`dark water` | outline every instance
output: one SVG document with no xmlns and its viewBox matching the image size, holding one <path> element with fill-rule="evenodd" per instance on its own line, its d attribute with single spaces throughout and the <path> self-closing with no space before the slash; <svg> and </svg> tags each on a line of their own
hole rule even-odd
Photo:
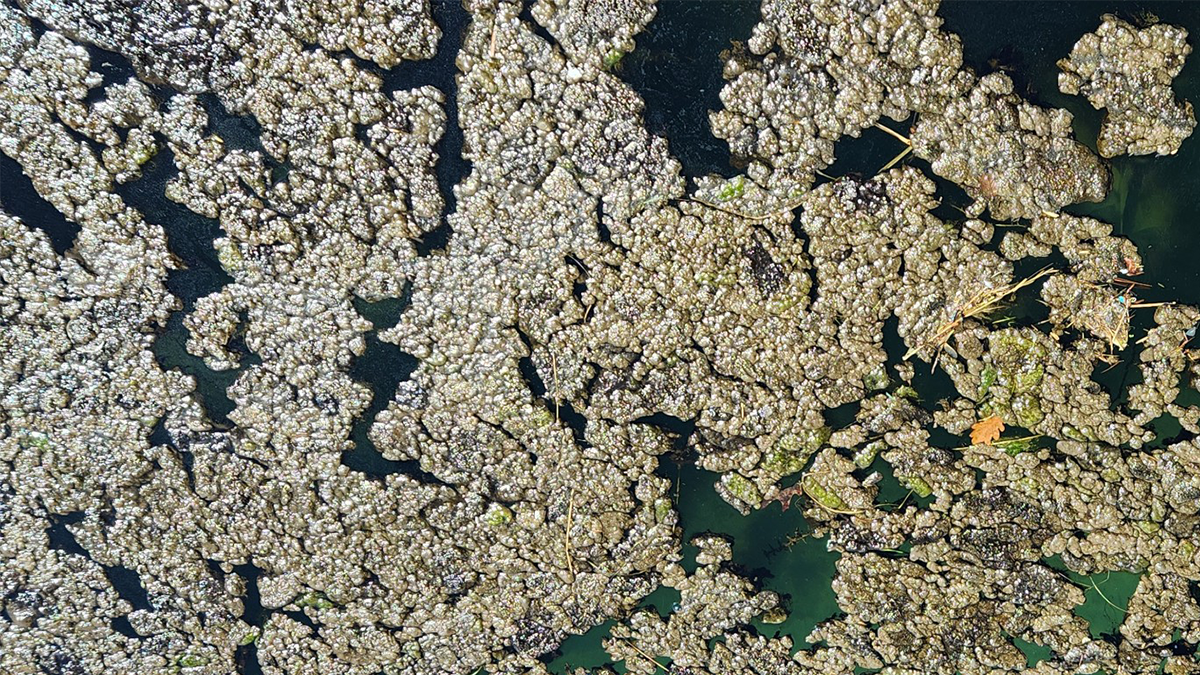
<svg viewBox="0 0 1200 675">
<path fill-rule="evenodd" d="M 448 217 L 455 212 L 457 202 L 454 189 L 470 172 L 471 164 L 462 157 L 463 135 L 458 116 L 456 75 L 458 71 L 454 61 L 462 44 L 469 17 L 458 0 L 432 0 L 430 4 L 433 17 L 442 32 L 434 57 L 428 60 L 402 63 L 386 71 L 374 68 L 382 78 L 385 92 L 430 85 L 435 87 L 445 95 L 446 130 L 435 149 L 439 156 L 435 169 L 439 190 L 445 202 L 441 221 L 434 230 L 425 234 L 417 247 L 418 254 L 424 256 L 445 248 L 452 232 Z"/>
<path fill-rule="evenodd" d="M 148 222 L 162 226 L 168 247 L 178 266 L 167 273 L 166 288 L 180 300 L 180 308 L 173 312 L 151 348 L 160 366 L 166 369 L 176 368 L 197 379 L 196 395 L 207 416 L 219 426 L 228 427 L 230 422 L 227 416 L 235 407 L 225 392 L 242 370 L 213 371 L 200 359 L 187 352 L 186 343 L 189 335 L 183 321 L 198 299 L 218 291 L 233 280 L 218 260 L 212 241 L 223 234 L 217 221 L 200 215 L 166 197 L 165 185 L 178 174 L 173 153 L 159 134 L 157 152 L 141 168 L 140 176 L 126 184 L 114 184 L 114 190 L 126 204 L 138 210 Z M 209 130 L 222 136 L 233 147 L 261 151 L 258 126 L 252 118 L 231 115 L 212 94 L 200 97 L 211 119 Z M 132 64 L 119 54 L 89 45 L 92 68 L 103 75 L 103 84 L 89 92 L 88 101 L 93 104 L 105 99 L 104 86 L 125 82 L 136 76 Z M 163 85 L 150 85 L 153 95 L 162 103 L 175 94 Z M 243 346 L 243 368 L 257 361 L 257 357 L 247 353 Z"/>
<path fill-rule="evenodd" d="M 962 36 L 966 63 L 982 73 L 1005 68 L 1022 94 L 1037 104 L 1066 108 L 1073 113 L 1076 139 L 1094 149 L 1103 113 L 1092 108 L 1085 99 L 1058 92 L 1056 60 L 1066 56 L 1081 34 L 1095 30 L 1103 13 L 1114 13 L 1132 23 L 1153 14 L 1162 21 L 1187 27 L 1193 48 L 1200 37 L 1200 5 L 1188 2 L 991 2 L 959 1 L 943 3 L 939 14 L 945 18 L 947 28 Z M 1145 271 L 1140 280 L 1153 286 L 1139 291 L 1145 300 L 1200 303 L 1200 265 L 1195 264 L 1200 250 L 1196 227 L 1200 224 L 1200 141 L 1194 136 L 1184 142 L 1178 154 L 1168 157 L 1117 157 L 1112 159 L 1112 188 L 1105 202 L 1070 206 L 1068 212 L 1094 217 L 1114 225 L 1114 231 L 1134 241 L 1143 257 Z M 1064 572 L 1085 589 L 1086 602 L 1075 611 L 1088 621 L 1093 636 L 1114 635 L 1140 576 L 1126 572 L 1099 573 L 1090 577 Z M 1137 350 L 1134 346 L 1122 353 L 1122 365 L 1107 372 L 1098 372 L 1095 379 L 1124 398 L 1124 388 L 1141 380 L 1136 368 Z M 1200 104 L 1200 61 L 1193 52 L 1173 86 L 1177 97 Z M 1152 308 L 1134 316 L 1131 344 L 1151 325 Z M 1161 419 L 1153 425 L 1160 438 L 1169 438 L 1181 431 L 1174 419 Z M 1035 646 L 1027 651 L 1031 662 L 1048 655 L 1046 649 Z M 1182 404 L 1195 397 L 1195 391 L 1185 390 Z"/>
<path fill-rule="evenodd" d="M 242 577 L 246 584 L 246 594 L 242 597 L 243 607 L 242 621 L 261 630 L 270 615 L 262 605 L 258 583 L 263 570 L 250 563 L 234 566 L 233 573 Z M 239 675 L 260 675 L 263 671 L 257 655 L 257 639 L 248 641 L 244 638 L 235 651 L 234 659 Z M 219 575 L 213 574 L 219 579 Z"/>
<path fill-rule="evenodd" d="M 377 478 L 392 474 L 416 471 L 417 463 L 389 460 L 383 457 L 369 437 L 368 433 L 378 414 L 387 407 L 400 382 L 409 378 L 419 363 L 414 357 L 402 351 L 397 345 L 380 341 L 377 336 L 378 331 L 394 326 L 407 303 L 407 298 L 394 298 L 371 303 L 356 299 L 354 303 L 357 311 L 373 323 L 374 327 L 366 336 L 366 351 L 355 359 L 349 373 L 357 381 L 370 387 L 372 391 L 372 402 L 352 427 L 351 438 L 354 446 L 342 455 L 342 463 L 351 468 Z"/>
<path fill-rule="evenodd" d="M 1151 13 L 1163 21 L 1187 27 L 1193 48 L 1200 37 L 1200 4 L 1189 2 L 988 2 L 962 0 L 943 4 L 939 14 L 945 18 L 947 28 L 963 37 L 965 62 L 983 74 L 1006 66 L 1021 92 L 1036 103 L 1065 108 L 1074 113 L 1076 138 L 1094 149 L 1103 113 L 1093 109 L 1084 98 L 1061 94 L 1058 90 L 1056 60 L 1066 57 L 1081 34 L 1097 29 L 1103 13 L 1113 13 L 1132 22 Z M 1168 157 L 1117 157 L 1112 160 L 1112 190 L 1104 203 L 1069 206 L 1069 212 L 1092 216 L 1114 225 L 1114 231 L 1132 239 L 1143 256 L 1146 270 L 1143 280 L 1162 285 L 1161 290 L 1144 292 L 1148 299 L 1200 303 L 1200 267 L 1194 263 L 1199 247 L 1195 242 L 1200 218 L 1200 144 L 1195 136 L 1184 142 L 1178 154 Z M 1173 86 L 1177 97 L 1200 104 L 1200 60 L 1193 52 Z"/>
<path fill-rule="evenodd" d="M 111 566 L 99 564 L 103 573 L 120 598 L 128 602 L 134 610 L 153 610 L 153 606 L 139 576 L 134 570 L 118 565 Z M 52 525 L 47 531 L 50 548 L 57 550 L 82 556 L 96 562 L 87 551 L 78 542 L 68 526 L 79 522 L 85 518 L 85 512 L 75 512 L 60 516 L 52 516 Z M 112 620 L 112 629 L 128 637 L 138 637 L 126 617 L 122 616 Z"/>
<path fill-rule="evenodd" d="M 733 41 L 746 39 L 759 18 L 759 3 L 752 0 L 659 0 L 655 19 L 636 39 L 636 49 L 622 58 L 613 68 L 614 72 L 636 90 L 645 102 L 645 124 L 650 133 L 667 138 L 672 155 L 680 161 L 685 175 L 692 178 L 713 174 L 730 177 L 740 172 L 731 164 L 727 144 L 712 135 L 707 112 L 721 108 L 719 93 L 723 85 L 721 52 L 731 48 Z"/>
<path fill-rule="evenodd" d="M 1192 2 L 1001 2 L 961 0 L 943 3 L 940 12 L 948 29 L 962 36 L 965 62 L 982 74 L 1002 69 L 1012 77 L 1019 92 L 1037 104 L 1068 109 L 1074 115 L 1075 138 L 1093 149 L 1104 113 L 1093 109 L 1085 99 L 1058 92 L 1056 60 L 1066 57 L 1081 34 L 1095 30 L 1105 13 L 1112 13 L 1134 24 L 1152 17 L 1187 28 L 1194 50 L 1200 37 L 1200 4 Z M 1139 290 L 1139 297 L 1147 301 L 1177 301 L 1200 305 L 1200 265 L 1195 264 L 1200 250 L 1197 235 L 1200 224 L 1200 143 L 1195 136 L 1185 141 L 1174 157 L 1121 156 L 1111 159 L 1112 183 L 1108 198 L 1097 204 L 1078 204 L 1065 209 L 1069 212 L 1093 217 L 1113 225 L 1115 232 L 1133 240 L 1143 258 L 1145 272 L 1139 279 L 1152 287 Z M 1152 309 L 1144 309 L 1132 316 L 1133 339 L 1129 348 L 1120 353 L 1121 363 L 1114 368 L 1098 367 L 1093 377 L 1121 402 L 1126 400 L 1128 387 L 1140 381 L 1137 347 L 1132 344 L 1152 323 Z M 1200 61 L 1194 51 L 1172 85 L 1177 97 L 1200 105 Z M 1161 418 L 1151 424 L 1163 442 L 1174 438 L 1183 431 L 1173 418 Z M 1183 405 L 1200 402 L 1200 394 L 1186 386 L 1179 401 Z"/>
<path fill-rule="evenodd" d="M 742 0 L 664 0 L 658 4 L 658 14 L 644 32 L 636 37 L 637 47 L 614 67 L 614 72 L 637 91 L 645 102 L 645 122 L 650 132 L 664 137 L 689 178 L 712 174 L 730 177 L 740 172 L 730 161 L 727 144 L 713 136 L 708 122 L 708 111 L 721 108 L 719 93 L 723 85 L 721 52 L 747 37 L 759 17 L 758 2 Z M 719 497 L 713 487 L 719 475 L 700 469 L 688 461 L 679 464 L 663 457 L 661 473 L 675 480 L 677 502 L 685 543 L 698 534 L 708 532 L 726 535 L 734 541 L 734 565 L 768 589 L 779 592 L 790 615 L 786 623 L 775 626 L 758 623 L 753 627 L 764 635 L 790 635 L 797 646 L 806 645 L 804 638 L 820 622 L 838 612 L 830 584 L 837 555 L 827 551 L 823 541 L 805 536 L 808 527 L 797 508 L 783 513 L 777 505 L 744 517 Z M 568 638 L 548 666 L 553 673 L 566 673 L 577 667 L 612 665 L 623 673 L 623 663 L 612 664 L 601 644 L 612 623 L 607 622 L 582 635 Z M 679 596 L 677 591 L 663 587 L 643 600 L 640 607 L 654 610 L 666 618 Z M 693 571 L 695 548 L 685 544 L 683 566 Z M 668 424 L 668 431 L 680 431 L 678 425 Z"/>
<path fill-rule="evenodd" d="M 725 535 L 733 540 L 733 565 L 765 588 L 779 593 L 789 614 L 788 620 L 778 626 L 755 621 L 752 628 L 767 636 L 789 635 L 797 646 L 806 646 L 805 636 L 821 621 L 831 617 L 839 611 L 829 581 L 833 576 L 837 555 L 826 550 L 824 541 L 807 536 L 808 526 L 797 507 L 785 512 L 776 504 L 744 517 L 720 498 L 713 487 L 719 475 L 698 468 L 692 463 L 677 464 L 663 457 L 663 473 L 676 481 L 676 497 L 685 543 L 700 533 L 715 533 Z M 583 635 L 569 638 L 548 666 L 552 673 L 569 673 L 573 667 L 590 668 L 612 664 L 600 641 L 607 636 L 609 624 L 603 624 Z M 666 618 L 679 597 L 677 591 L 664 587 L 644 599 L 640 607 L 653 609 Z M 695 569 L 695 546 L 684 544 L 682 565 L 690 571 Z M 617 663 L 617 669 L 623 672 L 623 664 Z"/>
<path fill-rule="evenodd" d="M 62 254 L 73 247 L 76 237 L 81 229 L 79 225 L 66 219 L 57 209 L 37 193 L 29 177 L 24 174 L 20 165 L 6 154 L 0 153 L 0 204 L 6 213 L 22 220 L 22 222 L 44 232 L 49 239 L 53 248 L 57 253 Z"/>
<path fill-rule="evenodd" d="M 173 153 L 164 143 L 156 155 L 143 165 L 141 177 L 125 185 L 117 186 L 116 191 L 127 204 L 143 213 L 147 220 L 161 225 L 166 236 L 168 249 L 181 264 L 180 268 L 168 271 L 166 286 L 181 302 L 180 308 L 171 314 L 165 328 L 155 340 L 152 350 L 160 366 L 166 369 L 177 368 L 197 380 L 196 394 L 208 417 L 220 426 L 230 426 L 228 415 L 236 407 L 225 392 L 242 370 L 213 371 L 202 359 L 187 352 L 186 347 L 189 333 L 183 322 L 200 298 L 216 292 L 233 280 L 218 262 L 213 240 L 223 234 L 216 220 L 204 217 L 166 198 L 165 184 L 177 174 Z M 236 121 L 229 120 L 224 123 L 231 130 Z"/>
</svg>

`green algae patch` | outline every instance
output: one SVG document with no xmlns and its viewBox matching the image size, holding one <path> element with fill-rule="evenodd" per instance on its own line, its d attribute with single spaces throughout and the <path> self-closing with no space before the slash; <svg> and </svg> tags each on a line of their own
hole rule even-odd
<svg viewBox="0 0 1200 675">
<path fill-rule="evenodd" d="M 777 449 L 769 453 L 763 460 L 762 464 L 763 468 L 773 473 L 783 476 L 789 475 L 801 470 L 805 462 L 805 457 L 795 452 L 781 449 Z"/>
<path fill-rule="evenodd" d="M 48 435 L 42 432 L 28 430 L 20 433 L 18 443 L 23 448 L 36 448 L 42 451 L 47 451 L 51 448 L 51 443 Z"/>
<path fill-rule="evenodd" d="M 1045 418 L 1038 398 L 1032 394 L 1022 393 L 1017 395 L 1012 399 L 1011 408 L 1013 421 L 1020 426 L 1031 428 Z"/>
<path fill-rule="evenodd" d="M 789 433 L 780 438 L 774 449 L 766 454 L 762 463 L 763 468 L 780 476 L 793 474 L 803 469 L 808 459 L 828 441 L 832 434 L 832 429 L 828 426 L 822 426 L 815 429 L 806 430 L 798 433 Z"/>
<path fill-rule="evenodd" d="M 611 70 L 618 67 L 625 55 L 625 52 L 617 49 L 612 49 L 603 56 L 602 65 L 605 70 Z"/>
<path fill-rule="evenodd" d="M 980 375 L 980 385 L 978 394 L 978 398 L 981 400 L 986 397 L 990 389 L 996 382 L 998 375 L 997 369 L 993 366 L 989 365 L 983 369 Z"/>
<path fill-rule="evenodd" d="M 666 522 L 672 511 L 672 505 L 669 499 L 664 498 L 660 498 L 655 500 L 653 507 L 654 509 L 655 521 L 659 523 Z"/>
<path fill-rule="evenodd" d="M 1027 437 L 1008 439 L 1000 439 L 994 442 L 993 445 L 1013 457 L 1024 452 L 1029 452 L 1037 448 L 1036 442 L 1039 436 L 1029 436 Z"/>
<path fill-rule="evenodd" d="M 990 336 L 990 362 L 985 365 L 979 374 L 978 400 L 983 401 L 981 409 L 989 414 L 995 414 L 1014 424 L 1032 429 L 1045 418 L 1039 394 L 1040 388 L 1045 378 L 1045 369 L 1050 350 L 1034 338 L 1023 333 L 1023 329 L 1005 329 Z"/>
<path fill-rule="evenodd" d="M 866 469 L 874 463 L 880 452 L 887 448 L 887 444 L 881 440 L 877 440 L 869 443 L 856 452 L 853 460 L 856 466 L 860 469 Z"/>
<path fill-rule="evenodd" d="M 912 491 L 918 498 L 925 498 L 931 496 L 934 491 L 927 481 L 920 477 L 914 476 L 897 476 L 898 480 L 906 487 Z"/>
<path fill-rule="evenodd" d="M 814 477 L 810 474 L 805 476 L 802 480 L 802 485 L 805 493 L 819 505 L 831 511 L 840 512 L 848 511 L 849 507 L 843 499 L 835 493 L 829 490 Z"/>
<path fill-rule="evenodd" d="M 484 517 L 486 523 L 492 527 L 500 527 L 508 524 L 513 521 L 513 515 L 511 510 L 504 506 L 499 504 L 493 504 Z"/>
<path fill-rule="evenodd" d="M 745 176 L 737 176 L 727 182 L 716 195 L 717 201 L 722 202 L 732 201 L 741 197 L 745 194 Z"/>
<path fill-rule="evenodd" d="M 208 664 L 208 660 L 202 656 L 190 654 L 186 654 L 179 657 L 177 661 L 177 665 L 182 668 L 191 668 L 204 666 Z"/>
<path fill-rule="evenodd" d="M 729 493 L 748 504 L 757 504 L 761 502 L 762 497 L 760 491 L 746 478 L 737 472 L 723 475 L 722 481 Z"/>
<path fill-rule="evenodd" d="M 1047 347 L 1024 335 L 1018 330 L 1004 330 L 992 335 L 990 339 L 990 354 L 998 376 L 1002 384 L 1007 384 L 1014 393 L 1024 393 L 1033 391 L 1043 381 L 1045 364 L 1049 354 Z"/>
<path fill-rule="evenodd" d="M 864 387 L 869 391 L 879 391 L 886 390 L 891 384 L 891 379 L 888 374 L 886 368 L 881 366 L 865 374 L 862 379 Z"/>
<path fill-rule="evenodd" d="M 318 609 L 331 609 L 334 605 L 323 592 L 317 591 L 312 591 L 303 595 L 294 603 L 301 608 L 310 607 Z"/>
</svg>

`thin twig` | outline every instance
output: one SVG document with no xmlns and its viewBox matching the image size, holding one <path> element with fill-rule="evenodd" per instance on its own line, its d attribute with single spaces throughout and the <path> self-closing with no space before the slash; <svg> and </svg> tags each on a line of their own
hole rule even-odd
<svg viewBox="0 0 1200 675">
<path fill-rule="evenodd" d="M 1090 576 L 1079 575 L 1087 581 L 1087 585 L 1097 592 L 1100 598 L 1113 608 L 1125 614 L 1128 610 L 1117 605 L 1110 600 L 1100 589 L 1094 579 Z M 1054 570 L 1061 576 L 1071 583 L 1080 586 L 1084 586 L 1083 582 L 1074 580 L 1067 572 L 1059 570 Z M 1111 571 L 1106 575 L 1105 582 L 1111 577 Z"/>
<path fill-rule="evenodd" d="M 911 146 L 912 144 L 910 139 L 895 131 L 877 122 L 873 125 L 879 129 L 901 141 L 904 144 Z"/>
<path fill-rule="evenodd" d="M 669 672 L 668 668 L 660 663 L 654 658 L 637 646 L 632 638 L 622 638 L 641 656 L 665 672 Z"/>
<path fill-rule="evenodd" d="M 1003 443 L 1023 442 L 1035 440 L 1043 437 L 1042 433 L 1033 435 L 1015 438 L 998 438 L 989 444 L 983 444 L 991 447 L 995 447 Z M 951 449 L 960 451 L 970 449 L 981 444 L 974 444 L 970 445 L 957 447 Z"/>
<path fill-rule="evenodd" d="M 903 360 L 907 360 L 923 349 L 934 348 L 939 355 L 948 340 L 966 320 L 986 313 L 992 310 L 999 301 L 1042 278 L 1054 272 L 1053 268 L 1046 267 L 1033 275 L 1016 283 L 1008 284 L 995 288 L 986 288 L 974 294 L 957 313 L 954 319 L 946 322 L 922 345 L 910 348 L 903 356 Z"/>
<path fill-rule="evenodd" d="M 494 17 L 492 22 L 490 39 L 489 50 L 489 59 L 495 59 L 496 34 L 496 27 L 498 22 L 498 18 Z"/>
<path fill-rule="evenodd" d="M 575 576 L 575 569 L 573 561 L 571 538 L 571 530 L 573 526 L 573 509 L 574 505 L 573 494 L 573 488 L 569 493 L 569 502 L 567 518 L 567 525 L 565 533 L 565 553 L 567 565 L 573 580 Z"/>
<path fill-rule="evenodd" d="M 560 405 L 559 401 L 560 395 L 559 381 L 556 362 L 556 354 L 551 350 L 552 370 L 552 374 L 554 381 L 554 390 L 555 420 L 560 422 L 559 410 L 560 412 Z"/>
<path fill-rule="evenodd" d="M 1108 604 L 1119 611 L 1123 614 L 1127 612 L 1127 608 L 1120 607 L 1111 601 L 1100 589 L 1094 579 L 1089 577 L 1088 580 L 1092 587 L 1103 600 Z M 1106 577 L 1105 581 L 1107 582 L 1111 575 L 1111 571 Z"/>
<path fill-rule="evenodd" d="M 798 530 L 787 536 L 784 546 L 789 552 L 795 545 L 803 542 L 809 538 L 810 533 L 806 532 L 801 532 Z"/>
<path fill-rule="evenodd" d="M 912 146 L 910 145 L 880 169 L 877 173 L 878 174 L 885 172 L 894 166 L 909 154 L 912 152 Z"/>
<path fill-rule="evenodd" d="M 1138 302 L 1127 305 L 1131 308 L 1145 308 L 1167 306 L 1174 305 L 1174 302 Z"/>
</svg>

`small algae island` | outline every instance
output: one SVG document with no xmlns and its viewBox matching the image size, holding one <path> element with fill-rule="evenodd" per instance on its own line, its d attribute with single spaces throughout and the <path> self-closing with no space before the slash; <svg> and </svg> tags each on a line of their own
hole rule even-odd
<svg viewBox="0 0 1200 675">
<path fill-rule="evenodd" d="M 793 675 L 1200 674 L 1200 243 L 1200 145 L 1191 101 L 1200 99 L 1200 6 L 1184 3 L 879 0 L 201 0 L 3 0 L 0 20 L 0 673 L 19 675 Z"/>
</svg>

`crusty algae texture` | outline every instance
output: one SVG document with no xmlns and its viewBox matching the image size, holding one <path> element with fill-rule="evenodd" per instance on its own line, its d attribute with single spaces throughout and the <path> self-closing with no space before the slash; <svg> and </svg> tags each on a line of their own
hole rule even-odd
<svg viewBox="0 0 1200 675">
<path fill-rule="evenodd" d="M 754 34 L 728 54 L 714 129 L 746 171 L 736 178 L 684 177 L 665 140 L 645 130 L 642 99 L 611 71 L 656 13 L 654 1 L 463 1 L 464 33 L 447 40 L 426 1 L 23 2 L 0 5 L 0 149 L 29 181 L 25 195 L 61 215 L 67 233 L 0 212 L 0 667 L 2 673 L 537 674 L 566 639 L 613 620 L 604 648 L 631 673 L 714 673 L 1199 673 L 1200 440 L 1159 441 L 1151 424 L 1167 415 L 1200 434 L 1200 409 L 1180 399 L 1200 375 L 1193 339 L 1200 309 L 1138 300 L 1141 257 L 1106 224 L 1061 209 L 1106 196 L 1109 166 L 1072 135 L 1070 113 L 1025 101 L 1005 74 L 974 74 L 930 1 L 764 0 Z M 673 488 L 659 467 L 681 442 L 699 466 L 720 475 L 715 491 L 742 513 L 797 501 L 815 536 L 840 555 L 832 585 L 841 612 L 815 628 L 805 649 L 751 627 L 786 620 L 788 602 L 739 569 L 729 540 L 709 533 L 682 542 Z M 1062 61 L 1063 86 L 1108 109 L 1099 154 L 1175 152 L 1195 122 L 1168 87 L 1190 49 L 1181 28 L 1132 26 L 1109 17 Z M 880 133 L 881 119 L 906 161 L 875 175 L 819 179 L 840 137 Z M 1137 575 L 1114 635 L 1098 636 L 1075 610 L 1104 573 Z M 455 47 L 453 87 L 398 86 L 390 71 Z M 370 350 L 398 350 L 417 364 L 391 391 L 361 379 Z M 1093 381 L 1093 373 L 1120 358 L 1136 358 L 1141 377 L 1119 398 Z M 956 183 L 974 200 L 959 221 L 933 215 L 943 200 L 934 177 Z M 918 367 L 947 374 L 954 394 L 935 405 L 913 387 Z M 1049 307 L 1043 323 L 1001 320 L 1018 297 Z M 996 417 L 1010 429 L 991 444 L 969 444 L 972 426 Z M 637 605 L 662 586 L 679 592 L 668 616 Z M 470 162 L 452 195 L 439 188 L 440 162 Z M 909 491 L 898 504 L 880 498 L 884 470 Z M 394 321 L 368 320 L 366 307 L 401 307 Z M 900 360 L 883 345 L 892 324 L 907 354 Z M 850 421 L 831 429 L 829 410 L 850 407 Z M 167 334 L 182 336 L 187 354 L 167 353 Z M 177 282 L 209 265 L 208 285 Z M 1029 644 L 1049 654 L 1028 666 Z M 1153 324 L 1136 335 L 1134 314 Z"/>
<path fill-rule="evenodd" d="M 1068 58 L 1060 60 L 1059 88 L 1064 93 L 1085 96 L 1094 107 L 1107 110 L 1097 141 L 1098 150 L 1105 158 L 1123 154 L 1143 155 L 1147 154 L 1174 155 L 1183 141 L 1191 135 L 1196 125 L 1192 103 L 1178 101 L 1171 90 L 1171 82 L 1182 70 L 1186 58 L 1192 51 L 1186 28 L 1158 23 L 1139 28 L 1113 15 L 1105 15 L 1097 31 L 1084 36 L 1077 42 Z"/>
</svg>

